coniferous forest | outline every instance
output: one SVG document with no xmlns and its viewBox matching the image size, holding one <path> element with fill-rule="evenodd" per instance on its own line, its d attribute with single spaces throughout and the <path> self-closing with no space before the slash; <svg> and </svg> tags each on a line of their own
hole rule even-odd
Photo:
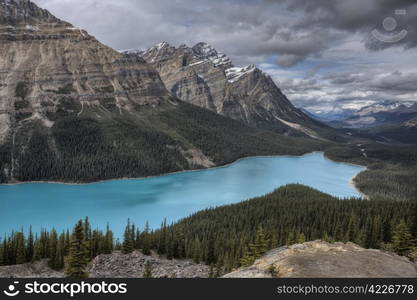
<svg viewBox="0 0 417 300">
<path fill-rule="evenodd" d="M 3 239 L 0 249 L 0 265 L 18 264 L 43 259 L 48 259 L 50 267 L 57 270 L 65 268 L 66 275 L 70 277 L 87 277 L 85 267 L 91 259 L 100 254 L 109 254 L 115 249 L 127 254 L 137 249 L 148 255 L 153 251 L 170 258 L 187 258 L 210 265 L 218 276 L 237 267 L 251 265 L 254 260 L 270 249 L 311 240 L 322 239 L 330 242 L 339 241 L 356 243 L 367 248 L 380 248 L 416 259 L 417 239 L 417 203 L 409 201 L 397 201 L 354 199 L 339 199 L 302 185 L 289 185 L 280 188 L 269 194 L 236 204 L 203 210 L 173 224 L 162 223 L 159 229 L 152 231 L 146 223 L 141 229 L 128 219 L 122 242 L 115 241 L 113 232 L 107 227 L 105 231 L 93 230 L 87 218 L 78 222 L 72 232 L 66 231 L 58 234 L 54 229 L 50 231 L 43 230 L 40 234 L 33 233 L 31 228 L 26 236 L 21 230 Z M 135 220 L 140 223 L 145 220 Z"/>
</svg>

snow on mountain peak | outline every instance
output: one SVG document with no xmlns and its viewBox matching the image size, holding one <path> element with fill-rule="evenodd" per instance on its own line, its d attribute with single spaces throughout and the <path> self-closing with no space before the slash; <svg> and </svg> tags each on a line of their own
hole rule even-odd
<svg viewBox="0 0 417 300">
<path fill-rule="evenodd" d="M 193 52 L 195 56 L 201 59 L 208 59 L 213 62 L 214 66 L 232 66 L 232 63 L 229 57 L 225 54 L 219 52 L 213 47 L 209 44 L 204 42 L 200 42 L 192 47 Z"/>
<path fill-rule="evenodd" d="M 242 68 L 238 67 L 233 67 L 225 70 L 225 71 L 228 81 L 232 83 L 237 81 L 238 80 L 243 76 L 254 71 L 256 68 L 256 66 L 254 65 L 250 65 Z"/>
</svg>

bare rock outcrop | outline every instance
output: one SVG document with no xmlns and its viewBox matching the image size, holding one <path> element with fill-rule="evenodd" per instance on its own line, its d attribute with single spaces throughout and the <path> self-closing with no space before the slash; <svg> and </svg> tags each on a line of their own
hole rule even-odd
<svg viewBox="0 0 417 300">
<path fill-rule="evenodd" d="M 141 278 L 143 275 L 146 263 L 149 262 L 152 269 L 152 276 L 158 278 L 204 278 L 208 277 L 209 271 L 209 267 L 201 264 L 196 264 L 188 260 L 169 260 L 155 255 L 147 256 L 137 251 L 126 255 L 116 251 L 110 255 L 101 255 L 95 258 L 90 264 L 89 269 L 90 277 L 101 278 L 111 277 L 122 278 Z"/>
<path fill-rule="evenodd" d="M 64 277 L 63 272 L 57 271 L 52 270 L 48 265 L 48 260 L 44 259 L 43 260 L 37 261 L 33 263 L 28 263 L 16 265 L 6 266 L 0 266 L 0 278 L 60 278 Z"/>
<path fill-rule="evenodd" d="M 159 278 L 207 278 L 209 273 L 209 267 L 202 264 L 196 264 L 189 260 L 179 260 L 175 259 L 171 260 L 159 256 L 155 254 L 148 256 L 136 251 L 130 254 L 123 254 L 119 251 L 116 251 L 111 254 L 97 256 L 88 266 L 89 278 L 142 278 L 146 263 L 149 262 L 151 267 L 152 277 Z M 63 271 L 55 271 L 49 268 L 47 260 L 42 260 L 32 263 L 0 267 L 0 278 L 59 278 L 64 277 Z"/>
<path fill-rule="evenodd" d="M 246 268 L 241 268 L 224 276 L 226 278 L 261 278 L 284 277 L 328 277 L 332 278 L 337 277 L 417 277 L 417 264 L 404 257 L 399 256 L 395 254 L 373 249 L 364 249 L 352 243 L 329 243 L 321 241 L 313 241 L 300 244 L 278 248 L 268 252 L 251 266 Z"/>
</svg>

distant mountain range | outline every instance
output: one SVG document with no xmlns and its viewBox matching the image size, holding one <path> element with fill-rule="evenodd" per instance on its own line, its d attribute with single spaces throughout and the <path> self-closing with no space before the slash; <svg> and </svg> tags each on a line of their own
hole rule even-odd
<svg viewBox="0 0 417 300">
<path fill-rule="evenodd" d="M 316 114 L 305 111 L 309 116 L 326 123 L 336 128 L 345 128 L 342 130 L 361 137 L 370 138 L 377 141 L 388 143 L 392 142 L 411 143 L 417 143 L 417 102 L 384 101 L 366 106 L 356 111 L 347 110 L 343 111 L 338 111 L 338 114 Z"/>
<path fill-rule="evenodd" d="M 397 125 L 407 121 L 417 116 L 417 102 L 414 103 L 410 102 L 385 101 L 383 102 L 377 103 L 364 107 L 357 111 L 351 113 L 347 113 L 344 117 L 330 121 L 328 123 L 338 127 L 349 127 L 353 128 L 370 127 L 385 125 Z"/>
</svg>

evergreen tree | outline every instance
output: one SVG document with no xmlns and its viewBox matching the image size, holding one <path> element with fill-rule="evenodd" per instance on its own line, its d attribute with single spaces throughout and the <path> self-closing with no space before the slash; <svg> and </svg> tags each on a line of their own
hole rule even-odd
<svg viewBox="0 0 417 300">
<path fill-rule="evenodd" d="M 347 230 L 346 235 L 344 240 L 345 242 L 350 241 L 354 243 L 358 243 L 358 238 L 359 234 L 358 229 L 358 225 L 356 217 L 354 214 L 352 214 L 349 219 L 348 227 Z"/>
<path fill-rule="evenodd" d="M 150 223 L 146 222 L 144 232 L 143 230 L 141 239 L 142 243 L 142 253 L 146 255 L 150 255 L 150 250 L 151 244 L 150 246 L 149 228 L 149 224 Z"/>
<path fill-rule="evenodd" d="M 105 245 L 104 250 L 103 250 L 105 254 L 109 254 L 112 253 L 114 246 L 113 237 L 113 233 L 110 229 L 108 223 L 106 227 L 105 240 Z"/>
<path fill-rule="evenodd" d="M 140 249 L 142 248 L 141 233 L 139 229 L 137 227 L 135 235 L 135 249 Z"/>
<path fill-rule="evenodd" d="M 124 238 L 122 247 L 122 251 L 124 254 L 128 254 L 133 252 L 134 248 L 134 235 L 132 231 L 132 227 L 130 223 L 130 219 L 128 219 L 128 222 L 124 232 Z"/>
<path fill-rule="evenodd" d="M 84 239 L 84 243 L 88 253 L 89 258 L 90 260 L 93 256 L 92 251 L 92 246 L 91 244 L 92 240 L 92 236 L 91 225 L 90 225 L 88 217 L 85 217 L 84 224 L 83 222 Z"/>
<path fill-rule="evenodd" d="M 417 241 L 417 201 L 414 201 L 413 203 L 412 212 L 413 210 L 412 217 L 412 224 L 410 230 L 412 232 L 410 232 L 415 240 Z"/>
<path fill-rule="evenodd" d="M 268 249 L 269 239 L 267 239 L 262 227 L 259 227 L 256 234 L 255 241 L 249 245 L 249 248 L 245 256 L 245 257 L 242 258 L 241 263 L 242 266 L 248 266 L 252 265 L 254 261 L 262 256 Z"/>
<path fill-rule="evenodd" d="M 17 232 L 16 235 L 16 264 L 22 264 L 26 262 L 25 245 L 23 232 Z"/>
<path fill-rule="evenodd" d="M 412 250 L 413 246 L 413 241 L 412 236 L 408 227 L 404 220 L 402 220 L 395 228 L 393 234 L 392 243 L 392 247 L 396 253 L 400 254 L 401 255 L 406 255 Z"/>
<path fill-rule="evenodd" d="M 88 261 L 89 253 L 86 245 L 85 244 L 84 229 L 82 220 L 80 220 L 75 227 L 73 233 L 71 237 L 71 241 L 68 260 L 67 265 L 65 272 L 67 277 L 76 278 L 84 278 L 88 277 L 88 273 L 86 272 L 86 268 Z"/>
<path fill-rule="evenodd" d="M 56 270 L 61 270 L 64 266 L 64 260 L 62 244 L 60 243 L 59 242 L 56 251 L 55 257 L 54 268 Z"/>
<path fill-rule="evenodd" d="M 58 248 L 58 238 L 57 233 L 55 229 L 52 229 L 50 236 L 49 247 L 50 247 L 49 251 L 50 255 L 49 266 L 53 269 L 58 270 L 60 269 L 56 267 L 60 264 L 57 262 Z"/>
<path fill-rule="evenodd" d="M 69 255 L 69 251 L 71 242 L 70 233 L 68 229 L 67 228 L 65 235 L 65 245 L 63 250 L 64 256 L 65 256 Z"/>
<path fill-rule="evenodd" d="M 28 262 L 32 261 L 34 254 L 34 239 L 32 230 L 32 226 L 30 226 L 29 231 L 28 239 L 27 242 L 26 257 L 26 261 Z"/>
<path fill-rule="evenodd" d="M 145 263 L 145 266 L 143 274 L 143 278 L 152 278 L 152 266 L 149 260 Z"/>
<path fill-rule="evenodd" d="M 158 242 L 158 247 L 157 249 L 158 253 L 163 254 L 167 252 L 167 230 L 166 219 L 164 219 L 163 224 L 162 222 L 161 227 Z"/>
<path fill-rule="evenodd" d="M 37 238 L 37 234 L 35 237 L 34 248 L 34 252 L 32 260 L 33 261 L 31 262 L 40 260 L 42 257 L 42 249 L 40 240 Z"/>
</svg>

